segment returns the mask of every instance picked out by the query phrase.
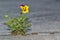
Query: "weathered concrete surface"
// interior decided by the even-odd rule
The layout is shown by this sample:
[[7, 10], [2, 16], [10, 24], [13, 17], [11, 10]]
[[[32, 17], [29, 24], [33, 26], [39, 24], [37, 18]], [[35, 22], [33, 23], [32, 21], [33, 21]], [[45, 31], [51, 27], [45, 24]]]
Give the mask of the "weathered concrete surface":
[[[2, 36], [0, 36], [0, 40], [60, 40], [60, 32], [59, 34], [60, 30], [60, 0], [0, 0], [0, 35], [4, 35]], [[8, 35], [10, 31], [11, 30], [6, 30], [9, 29], [6, 25], [1, 24], [3, 21], [3, 24], [6, 19], [4, 17], [5, 14], [8, 14], [10, 18], [11, 17], [16, 17], [20, 16], [18, 12], [19, 8], [18, 9], [18, 4], [22, 3], [23, 2], [26, 4], [30, 6], [30, 13], [26, 16], [30, 17], [30, 18], [32, 21], [32, 25], [31, 30], [32, 28], [31, 32], [28, 33], [35, 32], [44, 32], [46, 33], [41, 33], [37, 35], [23, 36], [10, 36]], [[51, 32], [57, 32], [59, 33], [52, 34], [48, 34]]]
[[38, 35], [34, 35], [22, 36], [10, 36], [6, 35], [4, 36], [0, 36], [0, 40], [60, 40], [60, 33], [58, 34], [44, 34]]
[[16, 17], [20, 16], [18, 12], [19, 8], [18, 9], [18, 4], [22, 3], [23, 2], [29, 5], [30, 7], [30, 12], [27, 16], [31, 19], [32, 23], [32, 25], [30, 33], [33, 32], [60, 32], [60, 1], [58, 0], [31, 0], [33, 1], [29, 0], [7, 0], [3, 1], [5, 0], [0, 0], [0, 34], [5, 34], [10, 32], [11, 31], [6, 29], [9, 29], [8, 26], [1, 24], [1, 22], [3, 22], [7, 20], [7, 19], [4, 18], [4, 15], [7, 14], [10, 16], [8, 17]]
[[[43, 23], [35, 22], [32, 24], [31, 31], [28, 31], [29, 35], [31, 33], [40, 33], [38, 32], [42, 33], [40, 32], [44, 33], [44, 32], [48, 33], [52, 32], [56, 33], [60, 33], [60, 21], [50, 21], [46, 22], [48, 21], [43, 22], [41, 21]], [[0, 30], [0, 35], [6, 35], [10, 34], [11, 31], [7, 29], [9, 29], [7, 25], [5, 25], [1, 24], [0, 27], [1, 25]]]
[[23, 2], [28, 5], [30, 6], [30, 12], [27, 16], [31, 19], [32, 23], [32, 25], [31, 30], [32, 28], [31, 32], [60, 32], [60, 0], [0, 0], [0, 34], [4, 34], [5, 36], [5, 34], [10, 32], [10, 30], [6, 30], [9, 28], [5, 25], [1, 24], [1, 22], [3, 22], [7, 20], [7, 19], [4, 18], [4, 15], [7, 14], [10, 16], [8, 17], [17, 17], [21, 15], [17, 12], [19, 11], [18, 4], [23, 3]]
[[42, 22], [41, 20], [41, 23], [37, 22], [34, 22], [33, 26], [32, 24], [32, 30], [30, 31], [35, 32], [60, 32], [60, 21], [52, 21], [46, 22], [48, 21]]

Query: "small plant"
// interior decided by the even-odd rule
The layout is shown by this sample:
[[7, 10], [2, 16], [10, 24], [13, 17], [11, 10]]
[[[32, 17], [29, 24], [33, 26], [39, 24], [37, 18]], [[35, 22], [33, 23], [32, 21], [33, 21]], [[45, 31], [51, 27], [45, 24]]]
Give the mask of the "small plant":
[[12, 34], [17, 34], [15, 35], [19, 34], [23, 35], [28, 31], [25, 29], [31, 27], [31, 24], [28, 22], [31, 22], [27, 20], [29, 19], [24, 15], [22, 15], [18, 18], [14, 18], [10, 20], [9, 20], [5, 23], [10, 27]]
[[25, 34], [27, 31], [27, 29], [25, 29], [31, 27], [31, 24], [27, 16], [26, 15], [26, 11], [23, 11], [27, 9], [23, 9], [25, 7], [23, 6], [21, 4], [21, 7], [23, 7], [22, 10], [23, 10], [21, 15], [19, 15], [21, 16], [17, 18], [13, 18], [7, 21], [6, 23], [10, 28], [12, 34], [15, 35], [13, 34], [17, 35], [20, 34], [21, 35], [25, 35]]

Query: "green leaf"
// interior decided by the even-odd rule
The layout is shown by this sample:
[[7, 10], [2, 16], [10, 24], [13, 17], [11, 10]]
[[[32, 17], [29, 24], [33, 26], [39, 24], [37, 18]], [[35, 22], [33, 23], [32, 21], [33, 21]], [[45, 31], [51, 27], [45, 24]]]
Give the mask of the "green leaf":
[[12, 19], [7, 21], [6, 23], [10, 28], [12, 32], [15, 31], [19, 31], [16, 33], [25, 34], [27, 30], [24, 29], [27, 28], [31, 27], [31, 25], [27, 19], [26, 21], [27, 17], [28, 16], [22, 15], [18, 18], [12, 18]]

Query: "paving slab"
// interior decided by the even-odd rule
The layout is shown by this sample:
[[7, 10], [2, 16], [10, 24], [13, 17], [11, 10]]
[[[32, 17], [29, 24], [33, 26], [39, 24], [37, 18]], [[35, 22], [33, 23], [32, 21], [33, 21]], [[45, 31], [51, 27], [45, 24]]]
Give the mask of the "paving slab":
[[[6, 36], [2, 35], [4, 36], [0, 36], [0, 40], [60, 40], [60, 35], [56, 34], [50, 34], [48, 35], [34, 35], [22, 36], [17, 36], [5, 35]], [[59, 32], [59, 34], [60, 34], [60, 33]]]
[[[60, 1], [58, 0], [31, 0], [33, 1], [29, 0], [23, 0], [25, 1], [21, 0], [4, 0], [6, 1], [0, 0], [0, 23], [6, 21], [4, 20], [8, 20], [4, 18], [5, 13], [9, 15], [9, 17], [12, 17], [10, 18], [15, 17], [17, 17], [21, 15], [18, 13], [19, 9], [18, 6], [20, 3], [24, 3], [30, 6], [30, 11], [28, 15], [27, 16], [31, 19], [32, 23], [32, 25], [31, 29], [33, 29], [28, 33], [35, 32], [60, 32]], [[1, 34], [6, 32], [7, 33], [11, 31], [6, 29], [8, 29], [8, 27], [2, 24], [1, 26], [0, 24], [0, 32]]]
[[[60, 40], [60, 1], [58, 0], [31, 0], [33, 1], [29, 0], [0, 0], [0, 40]], [[18, 6], [18, 4], [22, 3], [23, 2], [29, 5], [30, 7], [30, 12], [27, 16], [32, 20], [32, 24], [31, 31], [27, 33], [29, 33], [36, 32], [40, 34], [35, 35], [21, 36], [12, 36], [7, 34], [10, 34], [11, 31], [10, 30], [6, 30], [9, 29], [8, 26], [1, 24], [4, 23], [5, 20], [8, 20], [4, 18], [5, 13], [6, 13], [10, 16], [8, 17], [17, 17], [21, 15], [18, 13], [18, 9], [19, 10], [17, 6]], [[50, 34], [50, 31], [52, 33], [53, 31], [53, 34]]]

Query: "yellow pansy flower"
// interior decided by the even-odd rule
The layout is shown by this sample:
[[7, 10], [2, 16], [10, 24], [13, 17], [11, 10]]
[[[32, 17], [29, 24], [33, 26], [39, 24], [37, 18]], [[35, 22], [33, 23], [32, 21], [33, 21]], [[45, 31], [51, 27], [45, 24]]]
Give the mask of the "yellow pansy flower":
[[24, 6], [20, 6], [21, 9], [23, 14], [27, 14], [29, 11], [29, 6], [25, 5]]

